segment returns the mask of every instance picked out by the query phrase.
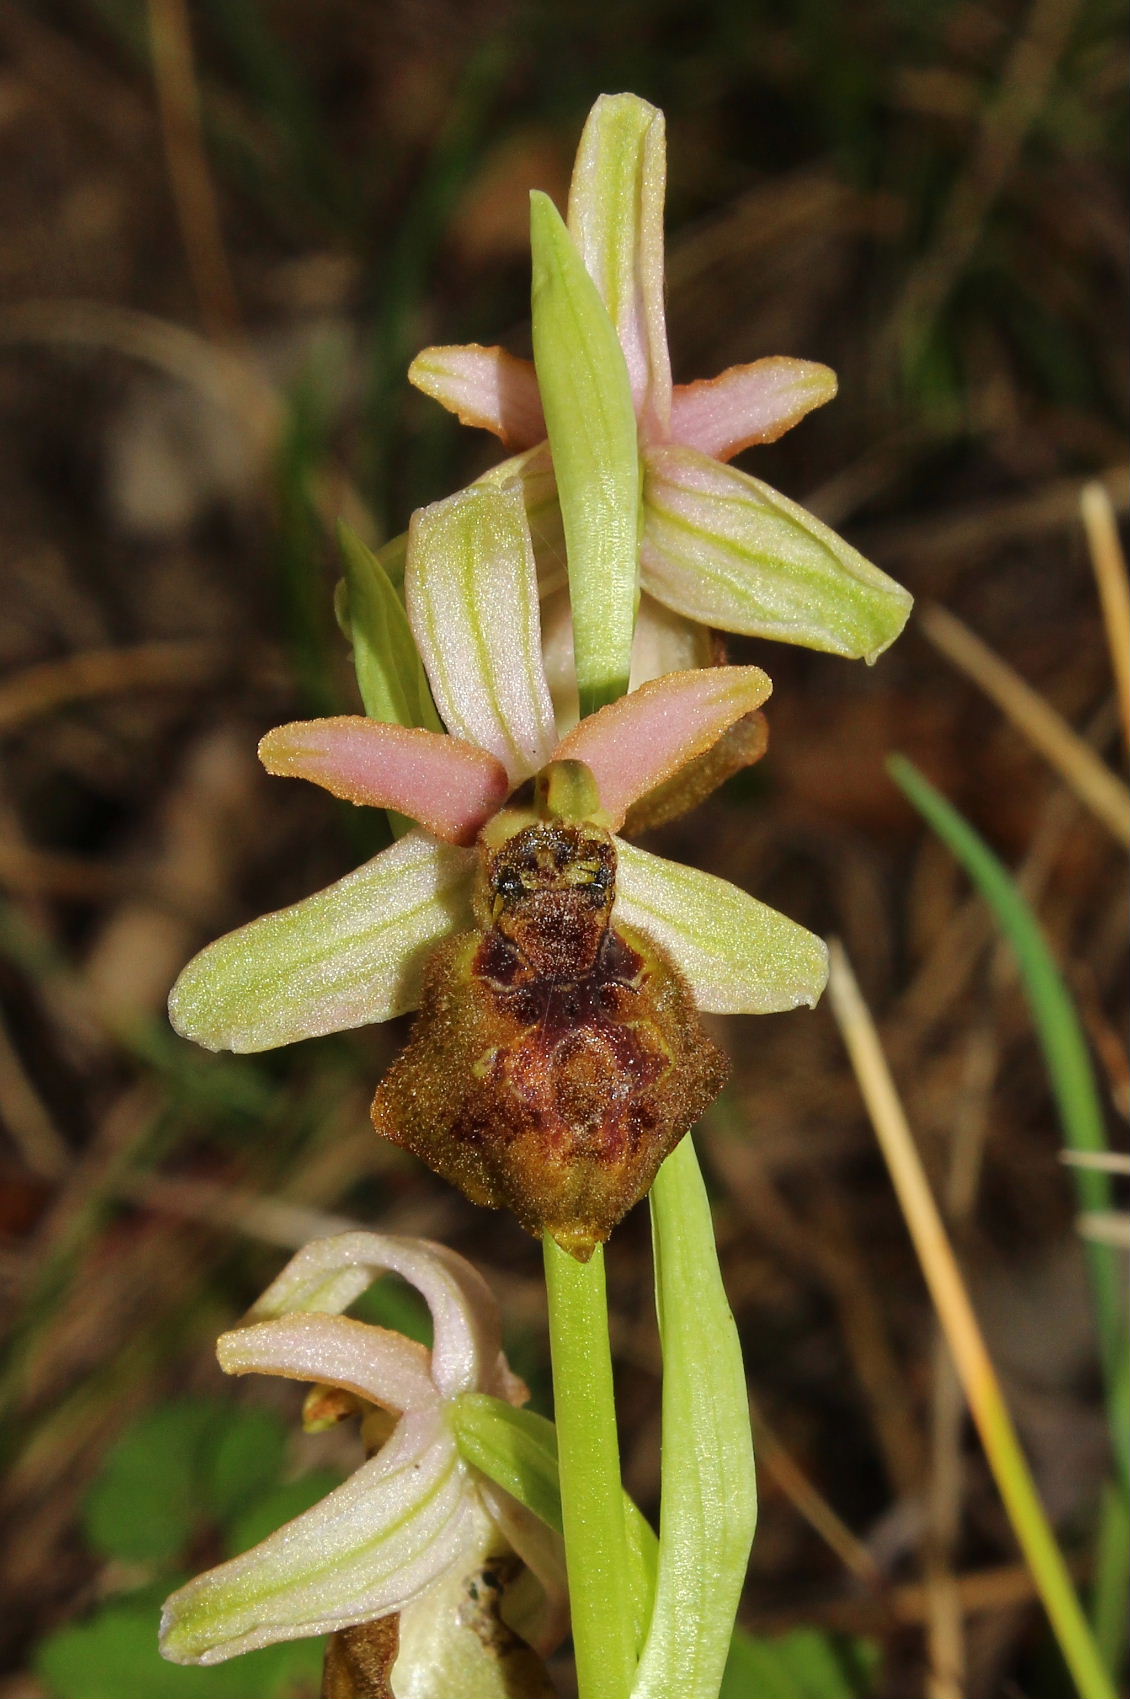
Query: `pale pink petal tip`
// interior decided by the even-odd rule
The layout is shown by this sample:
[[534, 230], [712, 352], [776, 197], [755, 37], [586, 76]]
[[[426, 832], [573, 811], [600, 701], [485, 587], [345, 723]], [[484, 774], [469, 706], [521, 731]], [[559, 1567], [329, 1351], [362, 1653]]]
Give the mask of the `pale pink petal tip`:
[[423, 1346], [391, 1330], [339, 1315], [300, 1313], [236, 1328], [221, 1336], [216, 1346], [220, 1367], [228, 1374], [263, 1373], [342, 1388], [396, 1413], [428, 1406], [439, 1401], [430, 1373], [429, 1355]]
[[505, 769], [493, 755], [462, 740], [418, 728], [407, 728], [351, 715], [283, 725], [267, 733], [259, 744], [259, 758], [271, 774], [306, 779], [353, 803], [394, 809], [414, 819], [440, 839], [466, 845], [504, 801], [510, 787]]
[[725, 462], [748, 446], [775, 441], [813, 409], [833, 399], [837, 389], [836, 373], [822, 364], [782, 356], [765, 358], [749, 364], [731, 367], [715, 378], [677, 387], [673, 396], [671, 440]]
[[415, 359], [408, 370], [409, 381], [457, 416], [462, 424], [491, 431], [512, 449], [526, 449], [542, 441], [547, 435], [534, 366], [499, 347], [468, 345], [427, 347]]
[[668, 674], [645, 685], [580, 722], [559, 745], [555, 758], [582, 760], [595, 775], [603, 807], [615, 827], [621, 823], [630, 805], [712, 746], [731, 724], [764, 703], [773, 688], [766, 674], [756, 667], [720, 667]]

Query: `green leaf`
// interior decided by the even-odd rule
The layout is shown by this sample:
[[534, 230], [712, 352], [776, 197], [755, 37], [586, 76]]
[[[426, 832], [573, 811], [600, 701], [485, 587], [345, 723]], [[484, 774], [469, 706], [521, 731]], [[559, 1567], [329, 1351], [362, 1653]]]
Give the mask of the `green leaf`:
[[640, 477], [637, 425], [627, 365], [613, 322], [553, 203], [542, 193], [531, 196], [531, 238], [533, 254], [532, 316], [534, 357], [552, 453], [567, 550], [577, 674], [582, 715], [627, 693], [638, 588]]
[[360, 1320], [395, 1331], [430, 1348], [433, 1343], [434, 1328], [430, 1310], [418, 1291], [406, 1281], [387, 1271], [349, 1306], [349, 1313]]
[[[563, 1530], [555, 1425], [532, 1410], [518, 1408], [487, 1394], [463, 1394], [452, 1406], [450, 1420], [462, 1456], [558, 1532]], [[628, 1587], [641, 1641], [648, 1622], [654, 1590], [658, 1543], [654, 1531], [629, 1495], [624, 1493], [624, 1515], [629, 1564]]]
[[280, 1419], [271, 1411], [236, 1405], [223, 1410], [212, 1444], [207, 1447], [201, 1474], [201, 1500], [218, 1521], [225, 1522], [278, 1480], [284, 1465], [287, 1441], [285, 1428]]
[[199, 1481], [206, 1443], [224, 1414], [212, 1403], [187, 1400], [156, 1410], [140, 1419], [112, 1447], [86, 1499], [82, 1523], [87, 1540], [99, 1552], [129, 1561], [159, 1563], [175, 1559], [191, 1536], [200, 1511]]
[[738, 1628], [734, 1633], [719, 1699], [855, 1699], [868, 1689], [868, 1679], [877, 1660], [876, 1648], [864, 1641], [839, 1642], [815, 1629], [798, 1629], [777, 1638], [755, 1637]]
[[376, 721], [443, 731], [409, 624], [404, 605], [379, 556], [373, 553], [343, 520], [337, 528], [346, 570], [343, 615], [353, 644], [354, 662], [361, 696], [367, 714]]
[[87, 1621], [63, 1629], [47, 1638], [37, 1650], [33, 1666], [54, 1699], [314, 1699], [320, 1688], [324, 1641], [320, 1639], [274, 1646], [221, 1666], [210, 1668], [171, 1665], [161, 1657], [156, 1644], [161, 1601], [151, 1589], [106, 1606]]
[[729, 1652], [732, 1631], [756, 1521], [756, 1483], [747, 1391], [739, 1341], [719, 1271], [710, 1206], [689, 1135], [663, 1164], [651, 1192], [658, 1312], [663, 1355], [662, 1430], [662, 1511], [654, 1612], [632, 1691], [632, 1699], [716, 1699]]
[[452, 1404], [449, 1418], [461, 1455], [559, 1533], [563, 1531], [555, 1429], [553, 1423], [534, 1412], [518, 1408], [487, 1394], [465, 1393]]

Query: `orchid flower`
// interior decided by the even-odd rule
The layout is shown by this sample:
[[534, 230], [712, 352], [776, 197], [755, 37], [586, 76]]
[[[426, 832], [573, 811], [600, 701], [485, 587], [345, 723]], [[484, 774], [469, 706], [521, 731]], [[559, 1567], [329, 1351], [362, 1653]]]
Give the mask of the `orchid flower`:
[[[757, 667], [723, 667], [666, 675], [590, 716], [558, 740], [541, 651], [535, 565], [520, 492], [475, 486], [416, 514], [405, 584], [408, 618], [447, 734], [348, 715], [292, 724], [270, 731], [260, 745], [261, 760], [275, 774], [306, 778], [355, 803], [399, 810], [418, 824], [398, 842], [331, 886], [287, 908], [252, 921], [207, 947], [187, 965], [170, 994], [170, 1016], [177, 1031], [207, 1048], [251, 1052], [391, 1018], [418, 1006], [426, 958], [446, 935], [470, 924], [475, 838], [516, 789], [553, 761], [576, 760], [592, 770], [602, 806], [601, 823], [616, 831], [630, 806], [699, 756], [770, 694], [770, 680]], [[816, 1003], [826, 977], [825, 945], [806, 930], [717, 876], [678, 865], [617, 838], [616, 915], [657, 939], [676, 961], [703, 1011], [763, 1013]]]
[[[613, 836], [629, 809], [703, 755], [767, 698], [771, 682], [757, 667], [722, 667], [665, 675], [607, 706], [558, 739], [541, 651], [535, 563], [520, 492], [474, 487], [415, 515], [405, 588], [408, 620], [445, 733], [350, 715], [286, 725], [265, 735], [260, 758], [272, 773], [306, 778], [355, 803], [397, 810], [418, 823], [399, 842], [329, 888], [289, 908], [251, 922], [208, 947], [186, 967], [170, 995], [170, 1015], [179, 1032], [209, 1048], [251, 1051], [391, 1017], [420, 1006], [426, 968], [447, 936], [484, 922], [471, 901], [480, 860], [534, 817], [521, 788], [540, 773], [542, 791], [568, 799], [554, 817], [589, 823], [606, 838], [612, 924], [641, 934], [671, 961], [700, 1011], [769, 1012], [816, 1002], [826, 978], [826, 947], [808, 931], [718, 877], [665, 860]], [[649, 1183], [654, 1164], [595, 1231], [572, 1236], [557, 1220], [463, 1179], [451, 1164], [417, 1151], [480, 1202], [506, 1202], [533, 1232], [545, 1228], [576, 1256], [585, 1257]], [[380, 1131], [394, 1134], [373, 1106]]]
[[[399, 1653], [391, 1690], [422, 1696], [461, 1692], [500, 1696], [534, 1687], [511, 1685], [503, 1661], [517, 1657], [531, 1664], [558, 1645], [568, 1624], [561, 1540], [536, 1517], [461, 1458], [449, 1416], [462, 1394], [483, 1392], [520, 1406], [529, 1395], [502, 1355], [498, 1306], [482, 1278], [463, 1258], [437, 1244], [358, 1231], [310, 1243], [289, 1262], [239, 1327], [221, 1336], [216, 1353], [227, 1374], [266, 1373], [320, 1384], [396, 1418], [383, 1444], [341, 1487], [254, 1548], [191, 1581], [167, 1600], [160, 1649], [174, 1663], [212, 1664], [275, 1642], [338, 1631], [398, 1614]], [[434, 1321], [434, 1348], [341, 1314], [383, 1273], [392, 1271], [411, 1283], [427, 1301]], [[492, 1590], [498, 1572], [518, 1571], [515, 1553], [529, 1572], [513, 1587], [514, 1634], [481, 1632], [473, 1606]]]
[[[625, 358], [636, 412], [642, 476], [642, 523], [639, 560], [641, 597], [633, 661], [633, 685], [663, 672], [710, 664], [709, 628], [781, 640], [872, 662], [903, 628], [912, 602], [909, 594], [798, 504], [727, 463], [745, 448], [774, 441], [837, 391], [834, 372], [815, 362], [776, 356], [733, 367], [713, 379], [673, 387], [663, 302], [663, 209], [666, 164], [663, 114], [634, 95], [599, 98], [583, 131], [569, 195], [568, 229], [616, 328]], [[468, 424], [488, 429], [517, 454], [485, 476], [493, 482], [519, 480], [539, 555], [553, 681], [568, 679], [570, 630], [546, 428], [536, 367], [496, 346], [426, 348], [410, 367], [409, 380]]]

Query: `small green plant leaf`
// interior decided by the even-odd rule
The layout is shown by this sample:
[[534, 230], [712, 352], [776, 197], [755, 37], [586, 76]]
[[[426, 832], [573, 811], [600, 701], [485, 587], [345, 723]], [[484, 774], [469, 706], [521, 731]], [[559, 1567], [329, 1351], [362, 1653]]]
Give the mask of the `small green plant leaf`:
[[840, 1642], [815, 1629], [797, 1629], [781, 1637], [763, 1638], [738, 1629], [734, 1633], [719, 1699], [857, 1699], [868, 1690], [877, 1657], [876, 1648], [864, 1641]]
[[349, 1307], [349, 1313], [362, 1321], [392, 1330], [431, 1349], [433, 1343], [434, 1327], [430, 1310], [415, 1288], [394, 1273], [386, 1273], [367, 1288]]
[[162, 1659], [156, 1645], [162, 1588], [134, 1594], [108, 1605], [87, 1621], [58, 1631], [43, 1642], [35, 1656], [35, 1669], [54, 1699], [314, 1699], [320, 1688], [324, 1640], [299, 1641], [271, 1647], [216, 1668], [174, 1666]]
[[363, 704], [370, 719], [411, 727], [443, 731], [401, 598], [378, 555], [371, 551], [348, 525], [339, 521], [339, 538], [345, 566], [345, 596], [339, 601], [343, 622], [352, 640], [355, 668]]
[[217, 1408], [209, 1403], [185, 1400], [151, 1412], [132, 1425], [112, 1447], [86, 1501], [83, 1520], [86, 1539], [100, 1553], [128, 1561], [159, 1563], [174, 1560], [191, 1535], [200, 1508], [199, 1478], [206, 1445], [217, 1423]]
[[[463, 1394], [452, 1406], [450, 1418], [461, 1455], [559, 1533], [563, 1531], [555, 1424], [530, 1409], [518, 1408], [487, 1394]], [[658, 1544], [654, 1531], [632, 1499], [624, 1493], [625, 1534], [628, 1553], [628, 1589], [640, 1643], [645, 1633], [654, 1592]]]
[[461, 1455], [559, 1533], [563, 1530], [557, 1456], [556, 1432], [553, 1423], [532, 1411], [517, 1408], [500, 1399], [481, 1393], [465, 1393], [453, 1405], [449, 1416]]
[[286, 1450], [286, 1431], [280, 1419], [271, 1411], [240, 1406], [224, 1410], [203, 1461], [201, 1488], [202, 1501], [218, 1522], [226, 1522], [277, 1481], [283, 1469]]

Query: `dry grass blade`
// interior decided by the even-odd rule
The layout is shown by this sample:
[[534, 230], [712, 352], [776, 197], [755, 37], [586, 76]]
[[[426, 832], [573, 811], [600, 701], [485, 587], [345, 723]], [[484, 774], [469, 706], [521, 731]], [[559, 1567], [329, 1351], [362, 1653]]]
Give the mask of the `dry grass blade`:
[[168, 640], [140, 644], [131, 648], [91, 650], [27, 668], [0, 686], [0, 733], [13, 731], [33, 719], [79, 701], [141, 689], [191, 687], [215, 678], [230, 661], [229, 652], [214, 643], [194, 640]]
[[853, 1533], [783, 1445], [758, 1408], [755, 1400], [751, 1399], [751, 1405], [759, 1462], [797, 1511], [856, 1579], [872, 1589], [881, 1590], [884, 1584], [882, 1570], [867, 1546]]
[[1130, 587], [1125, 556], [1120, 543], [1113, 505], [1104, 484], [1094, 481], [1086, 485], [1079, 500], [1100, 598], [1118, 692], [1124, 736], [1130, 751]]
[[69, 1169], [71, 1162], [70, 1152], [28, 1075], [4, 1024], [0, 1020], [0, 1117], [29, 1170], [49, 1180], [57, 1179]]
[[1016, 37], [1002, 72], [996, 97], [985, 107], [962, 171], [953, 186], [931, 242], [910, 278], [894, 324], [897, 339], [917, 352], [975, 252], [990, 213], [1019, 160], [1024, 140], [1044, 105], [1056, 71], [1080, 9], [1080, 0], [1035, 0], [1023, 27]]
[[1065, 1150], [1060, 1153], [1060, 1160], [1069, 1166], [1113, 1174], [1130, 1175], [1130, 1155], [1117, 1152], [1090, 1152]]
[[[1007, 544], [1024, 542], [1061, 530], [1068, 530], [1077, 525], [1081, 495], [1088, 481], [1067, 475], [1042, 482], [1040, 487], [947, 510], [883, 524], [871, 534], [871, 551], [891, 564], [909, 560], [930, 566], [933, 584], [944, 586], [956, 573], [958, 564], [997, 556]], [[1093, 480], [1105, 490], [1116, 512], [1125, 513], [1130, 507], [1130, 468], [1116, 464]]]
[[1130, 847], [1130, 791], [1102, 762], [1094, 752], [1037, 692], [950, 612], [936, 605], [925, 605], [919, 612], [919, 625], [933, 645], [989, 695], [1035, 748], [1051, 763], [1077, 795], [1120, 842]]
[[[892, 1620], [911, 1627], [926, 1624], [930, 1606], [927, 1586], [913, 1580], [890, 1587], [881, 1595], [860, 1595], [806, 1603], [802, 1610], [751, 1612], [745, 1621], [751, 1632], [773, 1636], [783, 1634], [794, 1628], [819, 1626], [831, 1632], [879, 1635], [889, 1630]], [[955, 1587], [958, 1605], [964, 1618], [1000, 1613], [1033, 1602], [1034, 1590], [1031, 1574], [1023, 1563], [1013, 1563], [986, 1570], [973, 1570], [956, 1578]]]
[[1115, 1691], [1082, 1610], [1066, 1564], [1040, 1502], [962, 1276], [916, 1148], [874, 1024], [842, 946], [832, 944], [829, 990], [831, 1003], [971, 1411], [1015, 1533], [1030, 1566], [1061, 1649], [1082, 1699], [1115, 1699]]
[[239, 327], [239, 308], [224, 246], [217, 202], [204, 146], [188, 13], [184, 0], [149, 0], [149, 17], [154, 69], [170, 178], [186, 252], [202, 316], [209, 333], [220, 340], [230, 339]]
[[1083, 1237], [1098, 1243], [1122, 1249], [1130, 1249], [1130, 1215], [1115, 1211], [1103, 1212], [1086, 1212], [1078, 1218], [1079, 1231]]
[[364, 1229], [365, 1223], [350, 1217], [313, 1208], [281, 1198], [263, 1197], [241, 1189], [197, 1180], [149, 1174], [123, 1176], [114, 1186], [114, 1191], [155, 1212], [230, 1229], [252, 1239], [288, 1250], [298, 1250], [311, 1240]]
[[220, 407], [232, 410], [265, 462], [276, 448], [285, 420], [285, 403], [253, 362], [228, 348], [217, 346], [194, 331], [149, 312], [105, 302], [72, 298], [27, 300], [0, 311], [0, 344], [35, 344], [90, 347], [141, 362], [194, 389]]

